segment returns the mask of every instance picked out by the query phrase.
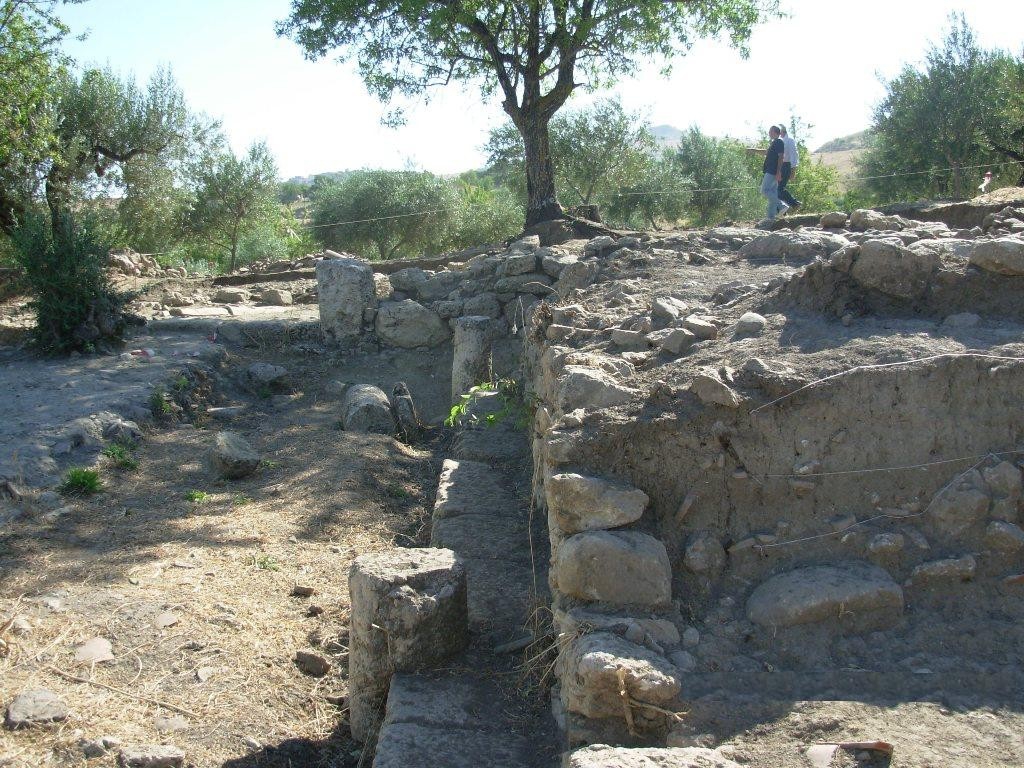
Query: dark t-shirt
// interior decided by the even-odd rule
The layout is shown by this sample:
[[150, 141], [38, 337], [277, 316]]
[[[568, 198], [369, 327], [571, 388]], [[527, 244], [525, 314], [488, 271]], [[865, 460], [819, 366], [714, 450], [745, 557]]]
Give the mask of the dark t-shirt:
[[780, 137], [771, 142], [764, 161], [763, 168], [763, 173], [774, 175], [778, 173], [780, 156], [784, 153], [785, 148], [784, 143]]

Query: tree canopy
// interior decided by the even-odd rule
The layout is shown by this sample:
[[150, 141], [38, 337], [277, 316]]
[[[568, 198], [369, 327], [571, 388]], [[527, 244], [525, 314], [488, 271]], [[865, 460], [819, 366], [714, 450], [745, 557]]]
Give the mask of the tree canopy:
[[485, 95], [500, 93], [503, 107], [524, 140], [528, 200], [526, 218], [527, 226], [563, 214], [557, 200], [548, 131], [549, 122], [577, 87], [596, 88], [635, 71], [642, 61], [670, 58], [685, 52], [696, 39], [723, 34], [742, 49], [756, 23], [777, 10], [777, 0], [692, 0], [686, 3], [657, 0], [525, 0], [514, 2], [452, 0], [293, 0], [290, 17], [278, 25], [278, 33], [291, 36], [312, 59], [336, 50], [342, 60], [354, 59], [369, 90], [386, 101], [398, 94], [409, 96], [455, 81], [479, 83]]

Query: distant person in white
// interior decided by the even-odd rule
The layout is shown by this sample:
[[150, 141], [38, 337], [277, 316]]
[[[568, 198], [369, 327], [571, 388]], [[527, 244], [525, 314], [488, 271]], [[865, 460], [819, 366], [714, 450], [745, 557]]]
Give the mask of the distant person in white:
[[796, 210], [801, 204], [787, 189], [788, 182], [793, 175], [799, 163], [799, 153], [795, 140], [789, 136], [785, 126], [780, 126], [781, 137], [784, 147], [784, 152], [781, 170], [781, 177], [778, 187], [778, 196], [781, 201], [788, 206], [790, 210]]
[[991, 183], [992, 179], [992, 171], [987, 171], [984, 175], [983, 181], [978, 188], [980, 192], [985, 193], [989, 184]]

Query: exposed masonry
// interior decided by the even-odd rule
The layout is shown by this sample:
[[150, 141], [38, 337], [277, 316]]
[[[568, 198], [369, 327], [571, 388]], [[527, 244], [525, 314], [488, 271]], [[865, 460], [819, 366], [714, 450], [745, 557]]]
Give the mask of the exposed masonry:
[[[729, 227], [662, 238], [602, 237], [544, 248], [532, 237], [448, 271], [396, 271], [387, 284], [359, 262], [332, 258], [317, 265], [324, 333], [339, 340], [365, 339], [408, 348], [454, 342], [453, 396], [481, 375], [491, 340], [527, 329], [522, 368], [538, 405], [532, 429], [534, 505], [546, 515], [550, 547], [549, 582], [558, 652], [555, 710], [570, 749], [596, 743], [654, 747], [629, 753], [637, 766], [671, 757], [681, 764], [732, 764], [720, 754], [692, 754], [678, 712], [714, 675], [819, 670], [872, 661], [887, 669], [924, 637], [952, 638], [981, 609], [1020, 619], [1019, 575], [1024, 566], [1021, 514], [1024, 412], [1013, 406], [1024, 387], [1020, 292], [1024, 285], [1024, 211], [1012, 208], [987, 216], [983, 227], [961, 230], [867, 211], [823, 216], [814, 227], [768, 233]], [[722, 283], [704, 306], [652, 279], [630, 277], [651, 264], [711, 264], [723, 252], [741, 262], [785, 265], [765, 284]], [[852, 329], [843, 349], [863, 350], [839, 373], [822, 355], [798, 356], [770, 340], [778, 317], [798, 328], [802, 318]], [[882, 316], [896, 349], [917, 347], [913, 331], [926, 323], [946, 334], [972, 334], [972, 351], [891, 358], [855, 325]], [[471, 538], [446, 534], [456, 501], [445, 491], [435, 514], [435, 543], [459, 551]], [[622, 750], [590, 749], [565, 757], [571, 766], [620, 765]], [[991, 658], [1012, 657], [1015, 634], [987, 639]], [[474, 466], [453, 461], [442, 470], [442, 490]], [[945, 659], [971, 672], [971, 652], [966, 647]], [[746, 340], [767, 351], [737, 364]], [[994, 330], [968, 308], [1005, 318]], [[468, 485], [488, 496], [486, 468]], [[669, 372], [656, 382], [645, 372], [659, 365]], [[495, 540], [512, 535], [493, 520]], [[468, 610], [475, 613], [471, 567]], [[912, 664], [892, 674], [918, 674]]]

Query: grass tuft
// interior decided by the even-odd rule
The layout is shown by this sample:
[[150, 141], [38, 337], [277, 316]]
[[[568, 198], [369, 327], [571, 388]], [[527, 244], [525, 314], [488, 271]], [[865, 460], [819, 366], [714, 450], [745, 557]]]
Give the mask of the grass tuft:
[[201, 490], [197, 490], [193, 489], [188, 491], [185, 495], [186, 500], [192, 503], [204, 503], [208, 501], [212, 498], [211, 494]]
[[103, 484], [98, 471], [84, 468], [71, 468], [67, 473], [59, 489], [61, 493], [67, 496], [87, 496], [102, 491]]

